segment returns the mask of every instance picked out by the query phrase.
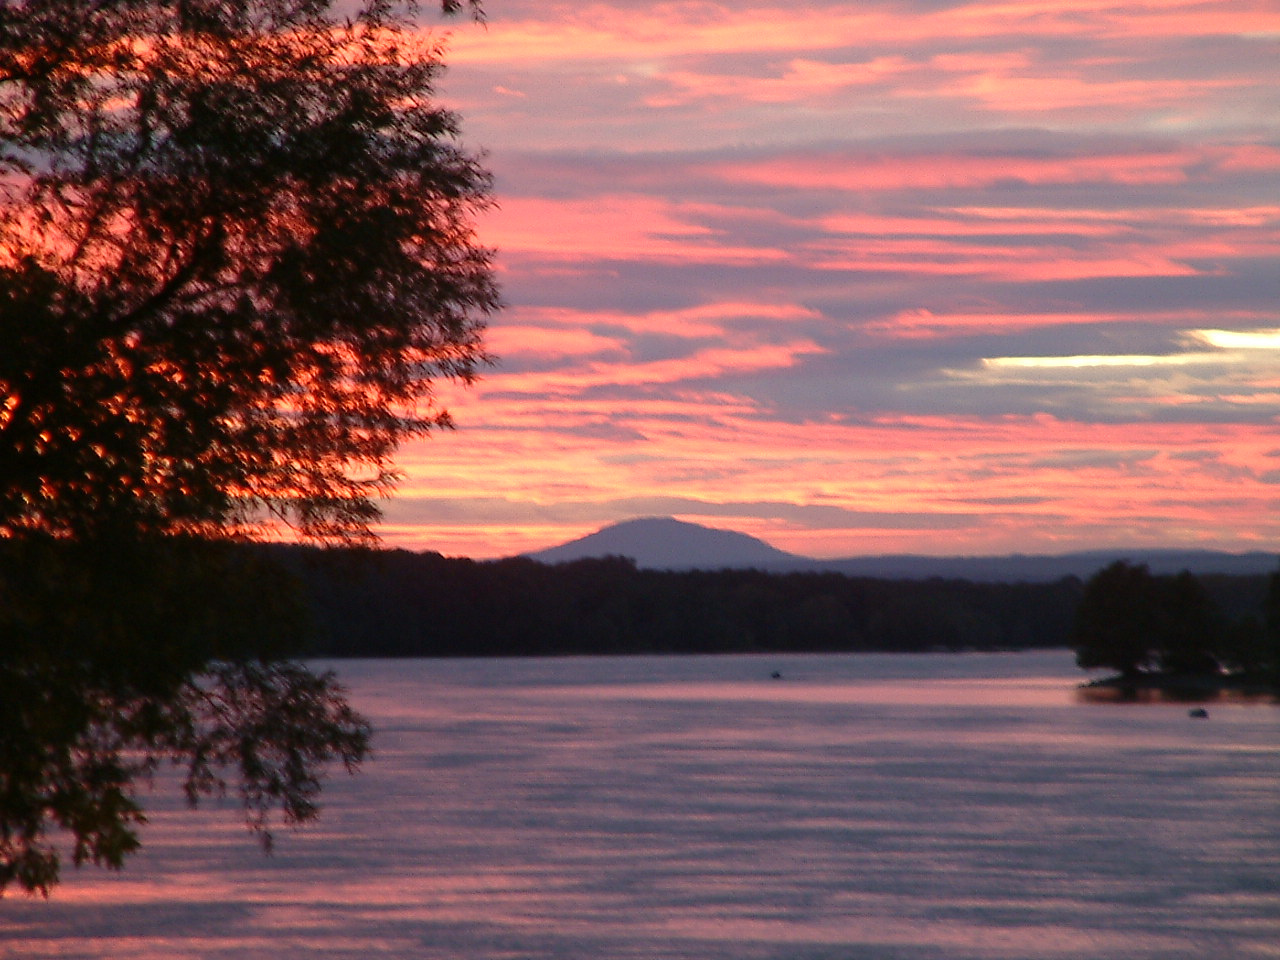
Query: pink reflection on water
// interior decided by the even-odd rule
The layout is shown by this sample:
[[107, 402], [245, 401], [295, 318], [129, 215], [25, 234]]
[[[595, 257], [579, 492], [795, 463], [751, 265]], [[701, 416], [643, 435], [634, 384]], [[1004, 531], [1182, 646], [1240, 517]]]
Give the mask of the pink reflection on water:
[[977, 680], [888, 681], [835, 684], [816, 682], [791, 683], [784, 678], [775, 681], [756, 683], [694, 682], [571, 687], [557, 692], [567, 697], [608, 700], [695, 701], [740, 701], [756, 703], [827, 705], [878, 705], [940, 707], [1046, 707], [1069, 706], [1075, 699], [1075, 687], [1057, 678], [983, 679]]
[[356, 702], [378, 726], [377, 757], [357, 779], [331, 779], [319, 826], [281, 834], [276, 854], [265, 860], [245, 833], [234, 803], [190, 813], [161, 783], [142, 855], [121, 874], [75, 872], [52, 902], [0, 902], [0, 957], [171, 960], [378, 960], [580, 960], [621, 957], [649, 960], [776, 960], [801, 956], [997, 960], [1042, 956], [1054, 960], [1201, 960], [1208, 956], [1262, 956], [1279, 935], [1273, 880], [1280, 824], [1274, 794], [1280, 763], [1275, 711], [1244, 706], [1214, 708], [1211, 722], [1189, 720], [1184, 706], [1121, 707], [1078, 703], [1068, 656], [1049, 657], [637, 659], [609, 661], [339, 663]]
[[[878, 949], [918, 948], [969, 956], [975, 953], [987, 958], [1047, 958], [1068, 956], [1121, 957], [1132, 943], [1125, 933], [1075, 929], [1061, 925], [1031, 923], [998, 927], [953, 921], [934, 921], [896, 916], [887, 911], [883, 913], [851, 914], [831, 923], [797, 925], [783, 920], [765, 920], [749, 915], [728, 918], [716, 916], [700, 920], [677, 919], [665, 926], [671, 933], [712, 941], [728, 939], [764, 942], [796, 948], [837, 947], [853, 943], [872, 945]], [[1176, 937], [1156, 936], [1144, 940], [1143, 950], [1176, 950], [1182, 945]]]

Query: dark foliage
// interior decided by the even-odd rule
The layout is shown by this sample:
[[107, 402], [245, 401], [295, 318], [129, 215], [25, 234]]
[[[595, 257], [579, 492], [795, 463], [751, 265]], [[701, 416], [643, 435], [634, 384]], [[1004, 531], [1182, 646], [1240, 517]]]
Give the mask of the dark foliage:
[[1212, 678], [1230, 672], [1266, 680], [1280, 677], [1280, 616], [1271, 608], [1280, 594], [1280, 574], [1271, 575], [1269, 587], [1262, 577], [1196, 577], [1185, 571], [1175, 576], [1154, 576], [1145, 566], [1118, 561], [1098, 572], [1086, 583], [1071, 631], [1078, 664], [1085, 669], [1105, 668], [1115, 670], [1126, 683], [1136, 683], [1146, 672], [1172, 679]]
[[1079, 666], [1085, 669], [1104, 668], [1114, 669], [1130, 679], [1152, 664], [1159, 644], [1160, 612], [1156, 599], [1156, 580], [1145, 566], [1117, 561], [1096, 574], [1089, 580], [1073, 625], [1072, 639]]
[[[297, 646], [301, 609], [286, 602], [279, 572], [209, 541], [255, 534], [274, 517], [326, 543], [369, 539], [376, 499], [393, 485], [390, 457], [399, 441], [449, 424], [431, 389], [438, 377], [469, 380], [486, 360], [480, 339], [485, 315], [497, 305], [488, 252], [476, 245], [469, 217], [488, 202], [489, 175], [454, 143], [456, 119], [431, 100], [438, 52], [405, 29], [414, 4], [380, 0], [338, 5], [328, 0], [13, 0], [0, 5], [0, 884], [46, 893], [57, 882], [64, 836], [73, 861], [118, 867], [138, 843], [137, 783], [166, 759], [181, 765], [191, 802], [234, 779], [250, 824], [269, 843], [272, 811], [293, 823], [314, 817], [321, 770], [332, 761], [356, 764], [367, 751], [368, 729], [331, 678], [282, 659]], [[478, 4], [441, 0], [446, 14]]]
[[747, 570], [671, 572], [640, 570], [623, 557], [586, 560], [552, 566], [524, 559], [483, 562], [402, 551], [319, 551], [296, 547], [266, 547], [305, 582], [320, 640], [314, 653], [331, 656], [512, 656], [582, 654], [869, 651], [921, 651], [941, 649], [1000, 649], [1065, 646], [1081, 587], [1074, 578], [1051, 584], [995, 584], [960, 581], [889, 581], [822, 573], [778, 574]]
[[314, 818], [322, 768], [336, 759], [350, 768], [367, 754], [369, 727], [347, 704], [332, 675], [319, 675], [279, 657], [299, 650], [308, 623], [300, 592], [278, 565], [227, 544], [174, 540], [88, 544], [40, 538], [0, 540], [0, 893], [10, 884], [47, 895], [59, 877], [61, 832], [69, 834], [72, 861], [117, 867], [139, 846], [137, 828], [145, 819], [137, 794], [139, 783], [163, 761], [181, 767], [188, 801], [226, 790], [225, 776], [233, 776], [249, 824], [269, 847], [271, 814], [278, 809], [287, 824]]
[[1081, 666], [1134, 672], [1156, 667], [1187, 672], [1226, 669], [1263, 677], [1280, 666], [1280, 576], [1155, 577], [1126, 563], [1099, 573], [1086, 585], [1071, 577], [1052, 583], [997, 583], [956, 580], [888, 580], [829, 573], [770, 573], [748, 570], [666, 572], [640, 569], [619, 556], [550, 566], [520, 558], [486, 562], [404, 551], [322, 550], [264, 545], [263, 549], [300, 577], [317, 627], [316, 654], [330, 656], [503, 656], [660, 653], [986, 650], [1076, 647]]
[[487, 252], [475, 244], [468, 216], [487, 203], [488, 175], [453, 142], [457, 122], [430, 97], [440, 65], [435, 50], [409, 35], [397, 13], [404, 4], [370, 0], [348, 21], [332, 14], [328, 0], [101, 0], [79, 3], [28, 0], [0, 5], [0, 413], [0, 534], [100, 535], [108, 525], [157, 533], [226, 535], [275, 514], [317, 539], [363, 538], [393, 480], [389, 458], [398, 442], [449, 421], [431, 400], [434, 377], [469, 379], [486, 359], [480, 341], [483, 316], [497, 304]]

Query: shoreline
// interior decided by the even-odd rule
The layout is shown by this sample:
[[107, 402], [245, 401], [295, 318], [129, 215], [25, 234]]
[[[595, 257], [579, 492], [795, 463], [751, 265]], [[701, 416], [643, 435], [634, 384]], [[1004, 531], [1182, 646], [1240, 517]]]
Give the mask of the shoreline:
[[1077, 688], [1084, 699], [1117, 702], [1257, 702], [1270, 700], [1280, 705], [1280, 681], [1263, 676], [1236, 674], [1196, 675], [1147, 672], [1134, 677], [1115, 675], [1083, 683]]

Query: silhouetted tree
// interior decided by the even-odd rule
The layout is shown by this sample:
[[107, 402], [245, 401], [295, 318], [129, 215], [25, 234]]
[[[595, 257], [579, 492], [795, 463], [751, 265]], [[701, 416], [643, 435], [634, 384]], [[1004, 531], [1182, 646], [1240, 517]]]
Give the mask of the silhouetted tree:
[[1220, 672], [1218, 654], [1223, 644], [1224, 625], [1220, 621], [1217, 606], [1197, 578], [1186, 570], [1171, 578], [1162, 578], [1158, 598], [1160, 623], [1157, 637], [1159, 666], [1162, 670], [1174, 674], [1206, 675]]
[[251, 824], [267, 838], [268, 813], [279, 807], [288, 822], [313, 817], [321, 769], [331, 759], [356, 764], [366, 753], [368, 731], [333, 680], [282, 659], [291, 614], [272, 599], [271, 577], [230, 562], [209, 539], [249, 536], [274, 517], [323, 542], [368, 539], [378, 498], [394, 484], [389, 460], [398, 442], [449, 422], [433, 399], [433, 379], [469, 380], [483, 362], [482, 319], [497, 303], [488, 252], [475, 244], [469, 217], [488, 202], [487, 173], [454, 143], [455, 118], [431, 100], [438, 53], [408, 29], [412, 4], [374, 0], [332, 8], [332, 0], [14, 0], [0, 6], [0, 882], [47, 894], [58, 879], [60, 832], [69, 833], [72, 860], [118, 866], [137, 844], [135, 782], [167, 756], [185, 766], [188, 797], [220, 789], [221, 769], [234, 770]]
[[268, 511], [320, 539], [364, 537], [394, 479], [389, 460], [398, 442], [449, 422], [431, 398], [434, 377], [470, 379], [485, 358], [480, 339], [484, 314], [497, 305], [488, 252], [476, 245], [468, 216], [487, 203], [488, 175], [452, 142], [456, 119], [431, 100], [439, 62], [430, 43], [413, 39], [390, 2], [367, 0], [350, 21], [334, 19], [329, 0], [100, 0], [82, 4], [29, 0], [0, 6], [0, 439], [0, 533], [37, 531], [85, 537], [111, 523], [161, 533], [225, 533], [251, 527]]
[[1276, 649], [1269, 637], [1263, 620], [1256, 616], [1246, 615], [1230, 623], [1224, 630], [1219, 655], [1224, 666], [1229, 670], [1238, 672], [1246, 676], [1262, 678], [1275, 675]]
[[1231, 632], [1216, 602], [1196, 576], [1186, 571], [1174, 576], [1153, 576], [1145, 566], [1118, 561], [1098, 572], [1086, 583], [1071, 634], [1079, 665], [1087, 669], [1106, 667], [1118, 670], [1124, 679], [1133, 682], [1144, 668], [1155, 666], [1170, 676], [1209, 675], [1220, 673], [1224, 662], [1232, 662], [1232, 644], [1238, 645], [1237, 657], [1248, 655], [1248, 627], [1243, 621]]
[[314, 817], [322, 767], [337, 759], [350, 769], [366, 755], [370, 728], [349, 706], [331, 674], [318, 675], [280, 656], [295, 650], [305, 628], [302, 607], [279, 567], [223, 545], [194, 541], [82, 543], [26, 538], [0, 542], [0, 834], [0, 892], [9, 884], [47, 894], [59, 878], [61, 831], [69, 832], [72, 861], [118, 867], [139, 844], [136, 827], [145, 821], [137, 796], [137, 781], [166, 761], [184, 769], [183, 788], [189, 801], [226, 790], [225, 777], [233, 777], [250, 826], [269, 847], [271, 814], [278, 808], [287, 824]]
[[1261, 643], [1256, 659], [1258, 672], [1265, 674], [1273, 685], [1280, 687], [1280, 570], [1271, 574], [1268, 581], [1268, 589], [1265, 602]]
[[1116, 561], [1098, 572], [1086, 583], [1073, 626], [1072, 641], [1078, 665], [1084, 669], [1105, 668], [1116, 669], [1125, 679], [1134, 680], [1142, 670], [1153, 663], [1159, 643], [1161, 614], [1155, 579], [1146, 566]]

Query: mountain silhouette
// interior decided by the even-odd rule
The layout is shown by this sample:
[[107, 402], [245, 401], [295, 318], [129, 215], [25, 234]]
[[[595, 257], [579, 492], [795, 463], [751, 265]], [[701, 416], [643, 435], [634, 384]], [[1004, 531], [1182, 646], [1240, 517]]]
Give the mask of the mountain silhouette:
[[937, 578], [992, 582], [1049, 582], [1071, 576], [1085, 579], [1115, 560], [1146, 564], [1154, 574], [1172, 574], [1185, 570], [1198, 574], [1261, 575], [1277, 570], [1277, 555], [1268, 551], [1237, 554], [1206, 550], [1095, 550], [1056, 555], [958, 556], [891, 555], [817, 559], [786, 553], [755, 537], [734, 531], [710, 528], [668, 517], [651, 517], [625, 521], [564, 544], [523, 556], [548, 564], [608, 556], [630, 557], [643, 569], [669, 570], [753, 568], [773, 572], [825, 572], [857, 577], [909, 580]]
[[543, 563], [559, 563], [604, 556], [620, 556], [632, 558], [639, 567], [649, 569], [711, 569], [785, 566], [805, 559], [777, 549], [761, 540], [739, 532], [711, 528], [666, 517], [651, 517], [630, 520], [609, 526], [582, 538], [525, 556]]

